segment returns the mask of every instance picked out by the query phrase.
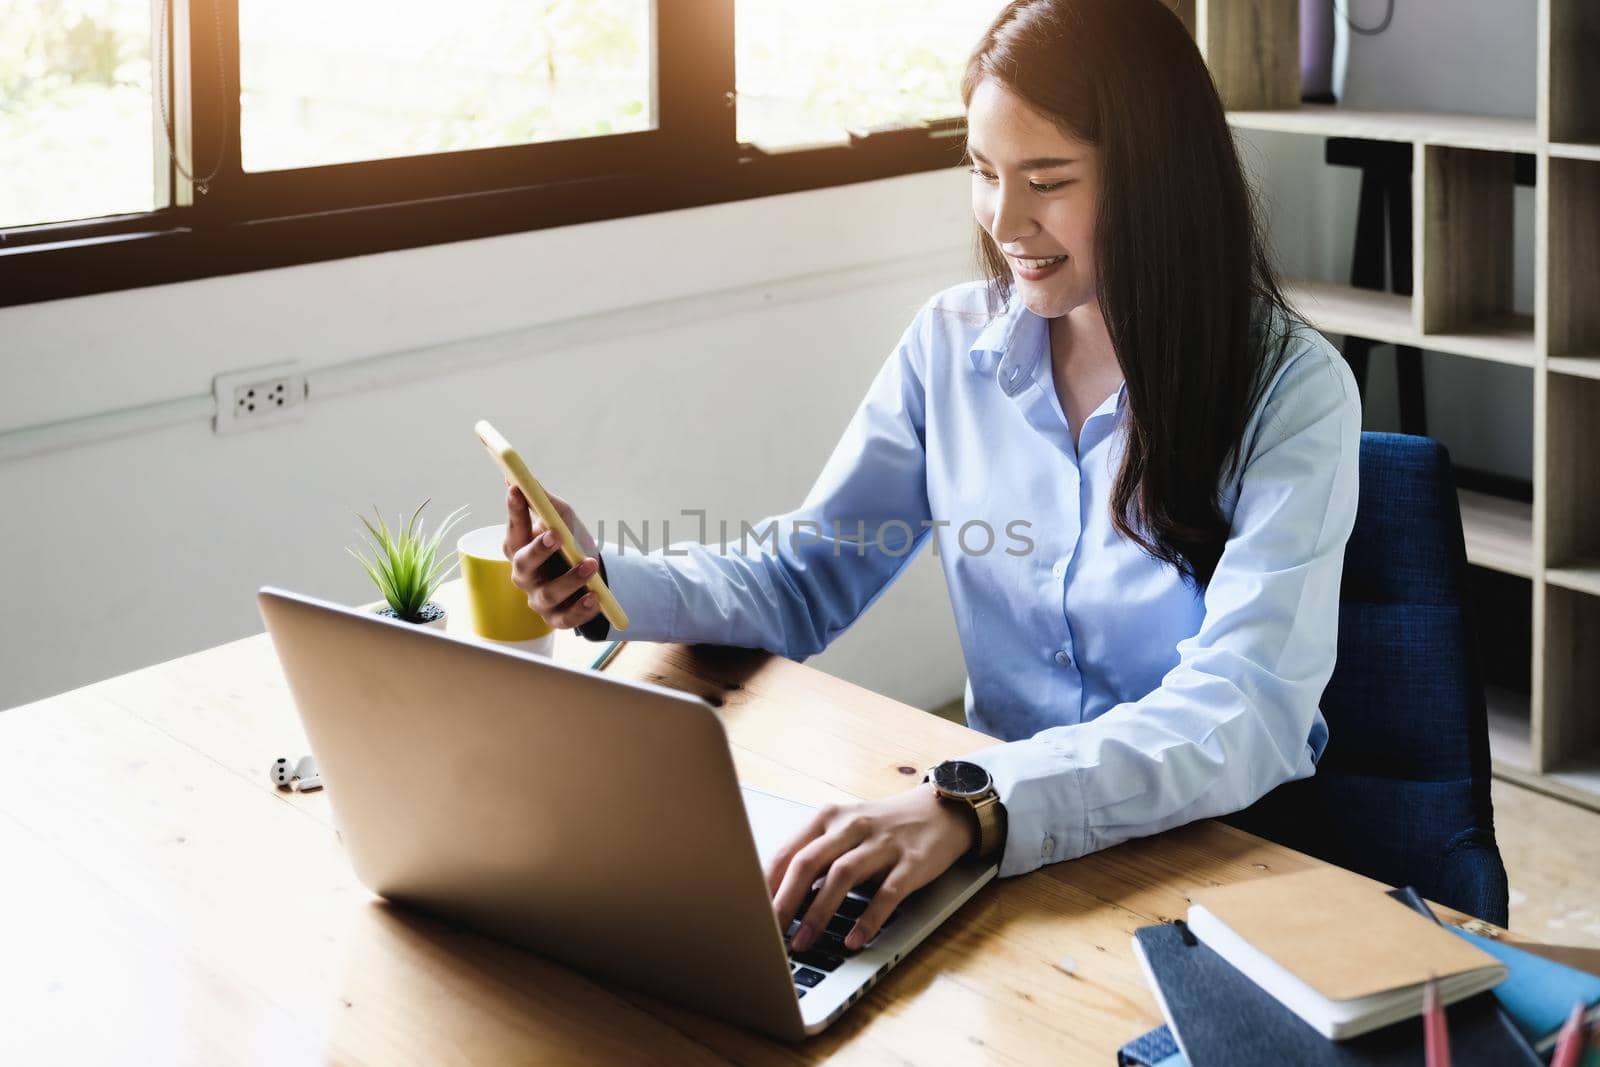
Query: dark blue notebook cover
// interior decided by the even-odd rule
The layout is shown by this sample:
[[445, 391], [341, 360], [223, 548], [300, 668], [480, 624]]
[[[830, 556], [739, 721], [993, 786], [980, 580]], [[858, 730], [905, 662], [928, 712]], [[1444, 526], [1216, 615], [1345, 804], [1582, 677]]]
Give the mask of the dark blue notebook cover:
[[[1415, 1067], [1422, 1059], [1423, 1041], [1421, 1020], [1413, 1018], [1346, 1041], [1331, 1042], [1177, 924], [1164, 924], [1137, 929], [1135, 938], [1153, 978], [1164, 1012], [1190, 1067], [1249, 1067], [1254, 1064], [1359, 1065], [1366, 1067]], [[1492, 993], [1482, 993], [1447, 1008], [1453, 1067], [1524, 1065], [1538, 1067], [1543, 1063], [1500, 1011]]]
[[1117, 1067], [1188, 1067], [1169, 1028], [1162, 1025], [1124, 1044], [1118, 1051]]

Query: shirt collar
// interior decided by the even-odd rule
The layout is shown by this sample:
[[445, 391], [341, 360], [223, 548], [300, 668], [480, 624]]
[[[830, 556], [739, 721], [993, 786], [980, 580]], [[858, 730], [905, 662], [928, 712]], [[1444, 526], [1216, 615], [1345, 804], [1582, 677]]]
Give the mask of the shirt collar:
[[1125, 404], [1126, 390], [1125, 380], [1113, 394], [1106, 399], [1088, 418], [1092, 419], [1104, 415], [1113, 415], [1119, 413]]
[[993, 375], [1006, 395], [1014, 395], [1027, 387], [1041, 356], [1048, 348], [1047, 322], [1027, 309], [1014, 289], [1004, 309], [986, 325], [970, 348], [969, 355], [975, 370], [982, 374]]
[[[1049, 350], [1048, 322], [1027, 309], [1014, 288], [1003, 310], [986, 325], [970, 348], [969, 357], [975, 370], [982, 374], [992, 375], [1008, 396], [1013, 396], [1025, 388], [1034, 375], [1041, 356]], [[1125, 405], [1126, 381], [1090, 415], [1089, 419], [1108, 414], [1118, 414]]]

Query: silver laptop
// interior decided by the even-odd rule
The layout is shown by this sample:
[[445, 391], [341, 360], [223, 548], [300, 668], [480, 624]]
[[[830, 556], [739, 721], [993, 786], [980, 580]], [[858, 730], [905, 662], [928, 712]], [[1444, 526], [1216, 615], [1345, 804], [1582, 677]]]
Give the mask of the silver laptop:
[[358, 878], [376, 894], [538, 951], [587, 972], [780, 1038], [794, 1040], [822, 1031], [994, 875], [997, 868], [958, 865], [904, 902], [873, 943], [852, 954], [841, 941], [867, 897], [852, 892], [826, 933], [807, 952], [792, 952], [775, 919], [764, 878], [764, 861], [796, 833], [813, 809], [792, 800], [740, 787], [722, 723], [707, 702], [689, 694], [552, 663], [546, 659], [268, 588], [258, 600], [324, 781], [342, 840]]

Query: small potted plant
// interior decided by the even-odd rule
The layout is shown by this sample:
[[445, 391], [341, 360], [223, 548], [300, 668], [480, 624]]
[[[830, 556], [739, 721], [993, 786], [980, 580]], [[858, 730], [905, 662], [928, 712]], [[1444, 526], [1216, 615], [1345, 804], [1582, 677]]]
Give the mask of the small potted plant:
[[431, 535], [424, 534], [419, 524], [421, 513], [430, 501], [424, 500], [404, 526], [391, 531], [375, 507], [376, 524], [358, 515], [367, 532], [363, 539], [370, 555], [347, 549], [362, 566], [385, 598], [375, 613], [409, 623], [443, 629], [446, 621], [446, 610], [431, 599], [438, 588], [447, 579], [446, 567], [454, 553], [439, 554], [439, 549], [447, 533], [465, 513], [465, 507], [453, 511]]

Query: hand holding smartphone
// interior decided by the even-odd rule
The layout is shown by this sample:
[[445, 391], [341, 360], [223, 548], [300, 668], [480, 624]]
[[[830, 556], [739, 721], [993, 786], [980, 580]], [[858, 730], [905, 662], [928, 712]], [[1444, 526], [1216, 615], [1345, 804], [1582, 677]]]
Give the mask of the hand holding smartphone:
[[[558, 577], [582, 561], [585, 555], [542, 487], [525, 462], [507, 440], [486, 421], [480, 420], [474, 427], [480, 441], [510, 482], [518, 487], [534, 512], [545, 526], [556, 534], [560, 541], [557, 553], [552, 556], [547, 567], [558, 562], [564, 564], [558, 573], [540, 572], [548, 578]], [[595, 573], [584, 583], [584, 587], [595, 595], [603, 617], [617, 630], [626, 630], [629, 624], [628, 617], [607, 586], [600, 573]]]

